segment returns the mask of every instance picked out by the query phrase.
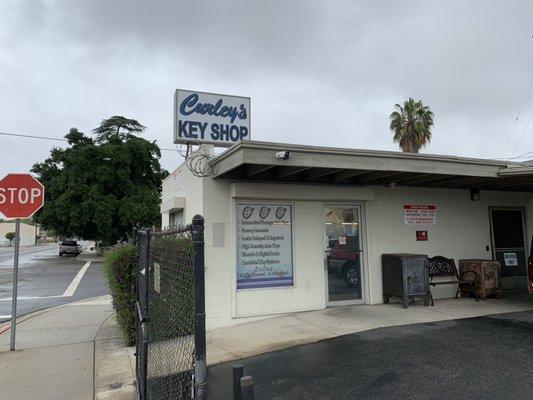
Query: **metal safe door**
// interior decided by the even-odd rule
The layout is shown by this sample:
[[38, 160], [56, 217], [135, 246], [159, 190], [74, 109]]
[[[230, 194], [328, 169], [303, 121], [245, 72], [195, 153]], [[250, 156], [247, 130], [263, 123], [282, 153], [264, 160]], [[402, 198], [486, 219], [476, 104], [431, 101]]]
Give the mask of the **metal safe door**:
[[420, 258], [408, 258], [404, 260], [404, 277], [405, 293], [410, 296], [413, 295], [421, 295], [427, 292], [427, 272], [426, 263], [424, 259]]

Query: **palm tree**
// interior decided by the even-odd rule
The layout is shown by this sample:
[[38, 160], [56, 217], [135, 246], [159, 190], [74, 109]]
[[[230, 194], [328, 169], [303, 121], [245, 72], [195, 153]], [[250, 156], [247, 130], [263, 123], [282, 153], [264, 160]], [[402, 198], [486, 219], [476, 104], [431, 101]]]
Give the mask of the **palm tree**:
[[416, 101], [412, 98], [410, 98], [402, 104], [395, 104], [395, 109], [390, 116], [390, 128], [394, 133], [394, 142], [398, 143], [403, 152], [418, 153], [421, 148], [430, 142], [432, 134], [431, 129], [433, 126], [433, 119], [434, 115], [430, 108], [424, 105], [420, 100]]

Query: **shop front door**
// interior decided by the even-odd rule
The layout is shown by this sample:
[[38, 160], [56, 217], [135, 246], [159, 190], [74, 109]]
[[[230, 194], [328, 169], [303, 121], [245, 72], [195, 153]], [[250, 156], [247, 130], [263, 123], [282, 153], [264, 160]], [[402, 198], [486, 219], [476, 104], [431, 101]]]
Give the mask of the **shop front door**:
[[524, 225], [524, 213], [523, 209], [503, 208], [491, 208], [490, 211], [492, 232], [493, 254], [494, 259], [499, 261], [501, 267], [502, 287], [503, 290], [525, 289], [527, 284], [527, 255]]
[[363, 301], [363, 257], [361, 241], [362, 224], [361, 219], [361, 206], [325, 206], [325, 265], [328, 303], [357, 303]]

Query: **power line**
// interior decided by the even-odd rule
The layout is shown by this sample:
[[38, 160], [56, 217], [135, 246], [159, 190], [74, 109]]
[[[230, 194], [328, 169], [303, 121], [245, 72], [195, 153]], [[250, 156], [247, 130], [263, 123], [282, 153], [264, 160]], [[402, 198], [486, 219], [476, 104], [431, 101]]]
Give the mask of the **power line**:
[[10, 136], [17, 137], [30, 138], [34, 138], [48, 140], [62, 141], [66, 142], [67, 141], [66, 139], [50, 137], [40, 136], [32, 135], [20, 134], [8, 133], [4, 132], [0, 132], [0, 135]]
[[512, 157], [494, 158], [492, 159], [499, 160], [514, 160], [526, 157], [527, 156], [533, 157], [533, 151], [532, 151], [525, 153], [518, 156]]
[[533, 78], [527, 90], [519, 110], [512, 127], [509, 133], [507, 141], [504, 147], [502, 154], [503, 157], [511, 140], [513, 135], [514, 130], [517, 124], [522, 111], [525, 104], [528, 98], [530, 93], [533, 86]]
[[512, 153], [511, 152], [511, 157], [513, 157], [519, 146], [529, 126], [533, 119], [533, 113], [532, 113], [529, 118], [518, 141], [515, 146]]
[[[43, 136], [32, 135], [22, 134], [9, 133], [5, 132], [0, 132], [0, 135], [10, 136], [13, 137], [30, 138], [46, 140], [60, 141], [64, 142], [68, 142], [68, 140], [67, 139], [51, 137]], [[180, 150], [176, 149], [164, 148], [160, 148], [160, 150], [178, 152], [179, 154]]]
[[[12, 137], [31, 138], [45, 140], [49, 140], [67, 142], [69, 141], [67, 139], [35, 135], [19, 134], [12, 133], [0, 132], [0, 135], [10, 136]], [[509, 157], [493, 158], [499, 160], [514, 160], [522, 158], [526, 156], [533, 156], [533, 151], [531, 151], [514, 157], [513, 156]], [[178, 152], [181, 156], [185, 157], [181, 149], [161, 148], [159, 150], [166, 151]], [[533, 120], [533, 116], [529, 121]]]

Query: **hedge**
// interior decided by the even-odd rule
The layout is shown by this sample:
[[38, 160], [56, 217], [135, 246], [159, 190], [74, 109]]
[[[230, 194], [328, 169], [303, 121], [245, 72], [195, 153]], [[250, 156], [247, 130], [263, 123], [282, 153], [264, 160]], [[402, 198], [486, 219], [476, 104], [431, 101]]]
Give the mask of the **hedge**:
[[135, 344], [135, 286], [137, 270], [136, 257], [137, 251], [135, 247], [129, 244], [122, 244], [111, 248], [106, 251], [104, 257], [104, 271], [106, 278], [113, 300], [113, 306], [116, 312], [118, 324], [125, 342], [130, 346]]

